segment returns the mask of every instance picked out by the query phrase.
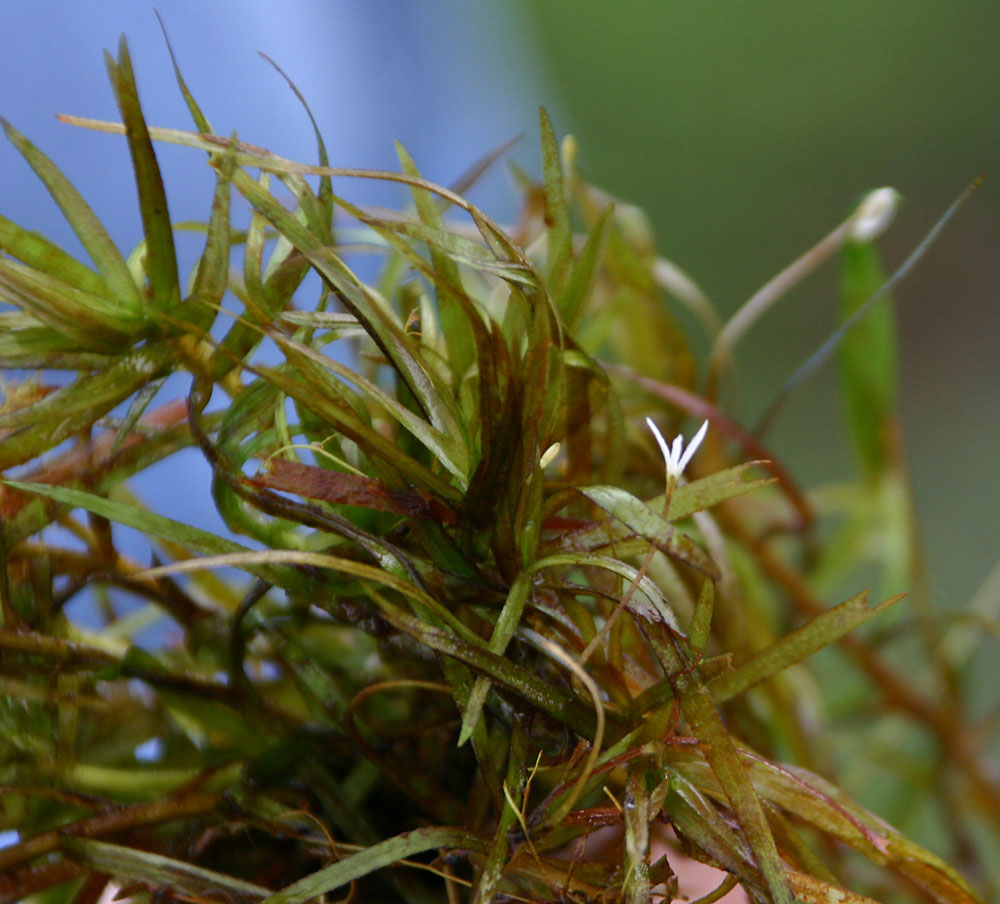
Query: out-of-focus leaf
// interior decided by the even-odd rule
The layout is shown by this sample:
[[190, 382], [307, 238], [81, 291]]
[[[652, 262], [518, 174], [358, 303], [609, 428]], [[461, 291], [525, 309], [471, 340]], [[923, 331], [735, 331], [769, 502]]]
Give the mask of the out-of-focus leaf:
[[135, 174], [146, 246], [146, 259], [144, 269], [149, 279], [150, 301], [161, 310], [169, 310], [179, 302], [179, 284], [173, 230], [170, 222], [165, 191], [152, 143], [139, 100], [132, 64], [124, 35], [119, 44], [118, 62], [106, 53], [105, 60], [125, 129]]
[[205, 896], [222, 893], [233, 900], [252, 904], [271, 894], [270, 890], [244, 880], [161, 855], [116, 844], [85, 838], [78, 838], [68, 834], [63, 836], [62, 847], [74, 860], [115, 878], [139, 882], [152, 888], [165, 887], [194, 896]]
[[82, 376], [70, 384], [57, 390], [30, 407], [0, 415], [0, 428], [15, 428], [14, 432], [0, 443], [0, 470], [24, 462], [86, 428], [147, 383], [161, 375], [173, 362], [172, 349], [163, 346], [148, 345], [117, 360], [107, 369]]
[[[73, 448], [49, 459], [44, 465], [25, 476], [28, 481], [65, 484], [81, 484], [97, 494], [103, 494], [129, 477], [190, 444], [192, 439], [185, 419], [172, 418], [168, 405], [153, 414], [143, 433], [132, 434], [123, 441], [116, 457], [106, 455], [114, 438], [109, 435], [98, 436], [90, 448]], [[28, 497], [5, 490], [0, 493], [0, 521], [3, 531], [3, 540], [9, 548], [45, 527], [57, 516], [60, 507], [52, 500], [33, 495]]]
[[[892, 299], [886, 294], [845, 335], [839, 351], [841, 375], [849, 427], [857, 455], [866, 474], [873, 478], [892, 466], [893, 420], [897, 407], [897, 341]], [[884, 285], [885, 277], [874, 242], [851, 241], [845, 244], [842, 253], [841, 286], [843, 319], [849, 317]]]
[[942, 859], [894, 831], [890, 837], [890, 861], [893, 868], [903, 875], [941, 904], [982, 904], [982, 900], [962, 877]]
[[714, 562], [688, 537], [679, 531], [638, 498], [619, 488], [611, 486], [592, 486], [579, 488], [581, 493], [670, 557], [689, 565], [713, 580], [719, 580], [720, 572]]
[[872, 609], [867, 605], [868, 592], [864, 591], [816, 617], [803, 627], [782, 637], [764, 650], [760, 651], [736, 668], [715, 678], [709, 686], [715, 701], [722, 703], [757, 683], [778, 673], [838, 640], [853, 629], [865, 623], [902, 599], [903, 595], [893, 596]]

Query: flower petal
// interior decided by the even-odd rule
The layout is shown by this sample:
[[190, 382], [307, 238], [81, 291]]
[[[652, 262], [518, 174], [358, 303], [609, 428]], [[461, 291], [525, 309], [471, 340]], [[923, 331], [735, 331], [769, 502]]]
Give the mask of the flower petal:
[[663, 455], [665, 463], [669, 469], [671, 457], [671, 452], [668, 444], [657, 426], [650, 417], [646, 417], [647, 424], [653, 433]]
[[707, 432], [709, 423], [706, 419], [700, 428], [692, 438], [678, 464], [678, 474], [682, 473], [696, 452], [703, 440]]

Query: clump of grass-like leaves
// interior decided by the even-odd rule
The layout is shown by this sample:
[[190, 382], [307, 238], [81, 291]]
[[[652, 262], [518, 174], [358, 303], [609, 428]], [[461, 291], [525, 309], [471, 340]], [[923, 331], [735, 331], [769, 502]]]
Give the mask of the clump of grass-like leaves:
[[[927, 680], [911, 684], [860, 628], [897, 599], [869, 607], [866, 591], [832, 606], [815, 591], [816, 575], [850, 574], [852, 558], [816, 545], [814, 503], [758, 440], [726, 414], [716, 395], [737, 338], [789, 283], [840, 250], [848, 315], [884, 282], [861, 209], [718, 332], [713, 308], [683, 274], [656, 254], [642, 215], [585, 183], [541, 114], [542, 182], [517, 174], [525, 203], [516, 227], [504, 230], [455, 191], [426, 182], [402, 147], [399, 173], [331, 169], [319, 134], [319, 166], [302, 165], [216, 135], [178, 74], [197, 132], [150, 128], [143, 118], [126, 45], [108, 65], [123, 124], [72, 121], [127, 137], [145, 234], [139, 250], [126, 257], [54, 164], [8, 123], [3, 128], [58, 203], [92, 261], [84, 265], [41, 236], [0, 217], [0, 366], [36, 376], [9, 381], [1, 414], [0, 669], [0, 828], [18, 831], [17, 842], [0, 850], [0, 900], [95, 901], [108, 881], [156, 900], [298, 903], [329, 894], [365, 901], [644, 901], [677, 895], [676, 850], [720, 868], [721, 893], [738, 883], [754, 902], [897, 900], [901, 889], [953, 904], [978, 898], [954, 869], [880, 820], [832, 784], [837, 757], [804, 659], [835, 643], [881, 704], [933, 738], [936, 759], [953, 777], [940, 823], [978, 797], [985, 825], [1000, 826], [1000, 790], [956, 704], [955, 662], [929, 652]], [[842, 346], [850, 422], [863, 464], [864, 531], [897, 531], [909, 515], [894, 427], [892, 312], [883, 298]], [[212, 466], [214, 500], [227, 526], [251, 546], [156, 514], [126, 491], [128, 477], [193, 444]], [[173, 142], [205, 153], [218, 178], [201, 255], [191, 279], [182, 281], [153, 141]], [[174, 641], [152, 650], [132, 642], [135, 624], [106, 608], [106, 631], [87, 631], [65, 616], [77, 594], [111, 589], [137, 597], [175, 626]], [[391, 179], [412, 192], [412, 206], [398, 214], [357, 208], [335, 192], [334, 179]], [[716, 343], [705, 379], [665, 295], [690, 306]], [[119, 552], [114, 525], [129, 525], [151, 540], [157, 567], [145, 568]], [[364, 283], [345, 262], [345, 246], [362, 241], [383, 257], [377, 281]], [[701, 447], [667, 448], [666, 470], [647, 416], [669, 437], [708, 419]], [[974, 868], [984, 844], [956, 825], [944, 843]], [[161, 383], [178, 369], [190, 376], [187, 399], [163, 398]], [[245, 230], [230, 224], [233, 189], [253, 211]], [[311, 271], [323, 281], [319, 298], [304, 298], [299, 286]], [[218, 577], [220, 566], [240, 568], [247, 579]]]

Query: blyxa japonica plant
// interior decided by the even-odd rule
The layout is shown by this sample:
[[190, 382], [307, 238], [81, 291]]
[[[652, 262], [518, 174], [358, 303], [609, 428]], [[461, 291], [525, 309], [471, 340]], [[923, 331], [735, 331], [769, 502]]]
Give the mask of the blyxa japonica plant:
[[[637, 902], [675, 900], [684, 889], [682, 854], [719, 870], [708, 904], [732, 890], [755, 902], [980, 901], [965, 877], [989, 890], [1000, 817], [1000, 786], [976, 731], [962, 719], [960, 670], [972, 649], [968, 634], [928, 636], [919, 669], [902, 669], [882, 646], [908, 622], [862, 590], [845, 602], [826, 599], [821, 588], [855, 567], [836, 531], [817, 533], [818, 503], [719, 401], [735, 341], [783, 289], [833, 253], [841, 257], [846, 331], [837, 334], [849, 424], [860, 462], [851, 531], [895, 536], [883, 567], [907, 572], [915, 558], [895, 416], [891, 311], [873, 242], [895, 200], [881, 190], [721, 327], [699, 290], [656, 252], [642, 214], [591, 187], [576, 173], [572, 140], [559, 144], [541, 114], [541, 182], [514, 172], [525, 204], [515, 227], [503, 228], [453, 190], [426, 182], [402, 147], [399, 173], [332, 169], [318, 133], [319, 166], [295, 163], [233, 139], [218, 138], [178, 74], [196, 131], [148, 127], [125, 43], [108, 66], [123, 123], [74, 122], [125, 136], [132, 154], [144, 239], [126, 256], [52, 161], [8, 123], [3, 128], [63, 211], [91, 260], [85, 265], [43, 237], [0, 217], [0, 364], [10, 372], [0, 415], [0, 603], [0, 832], [0, 901], [93, 902], [114, 892], [143, 902]], [[865, 770], [889, 749], [883, 725], [919, 741], [902, 779], [905, 798], [926, 800], [935, 816], [929, 841], [953, 866], [880, 819], [837, 785], [839, 772]], [[175, 142], [207, 157], [217, 183], [195, 271], [184, 282], [153, 142]], [[225, 536], [156, 513], [126, 488], [129, 477], [190, 446], [206, 458]], [[411, 203], [397, 214], [352, 205], [334, 189], [352, 179], [394, 180]], [[829, 646], [832, 669], [864, 692], [841, 696], [836, 720], [806, 660]], [[678, 302], [688, 305], [714, 348], [703, 367], [675, 317]], [[148, 537], [154, 558], [140, 564], [121, 551], [121, 524]], [[348, 264], [360, 243], [382, 257], [377, 280], [365, 283]], [[71, 620], [66, 605], [86, 594], [104, 622], [99, 630]], [[153, 618], [169, 622], [165, 643], [141, 645], [134, 634]], [[249, 225], [231, 224], [232, 195], [250, 205]], [[183, 373], [186, 397], [168, 398], [166, 376]]]

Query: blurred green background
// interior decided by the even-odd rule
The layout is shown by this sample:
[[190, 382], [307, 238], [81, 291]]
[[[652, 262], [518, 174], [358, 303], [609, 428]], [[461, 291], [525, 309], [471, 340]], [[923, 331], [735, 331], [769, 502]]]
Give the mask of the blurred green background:
[[[650, 211], [662, 251], [695, 278], [725, 315], [842, 219], [863, 192], [882, 185], [897, 187], [905, 199], [896, 222], [879, 244], [890, 271], [909, 253], [952, 200], [981, 172], [991, 176], [896, 294], [902, 358], [902, 414], [936, 601], [947, 607], [963, 606], [994, 566], [1000, 545], [1000, 400], [1000, 278], [997, 267], [1000, 214], [996, 167], [1000, 154], [1000, 4], [888, 0], [879, 3], [811, 2], [661, 2], [581, 0], [571, 3], [514, 1], [533, 33], [552, 90], [557, 130], [578, 135], [582, 169], [591, 180]], [[753, 424], [777, 388], [832, 330], [837, 318], [837, 270], [831, 265], [780, 302], [744, 340], [737, 359], [739, 386], [731, 380], [726, 400], [744, 423]], [[775, 452], [790, 461], [806, 486], [843, 476], [850, 466], [835, 369], [828, 366], [788, 403], [768, 438]]]

